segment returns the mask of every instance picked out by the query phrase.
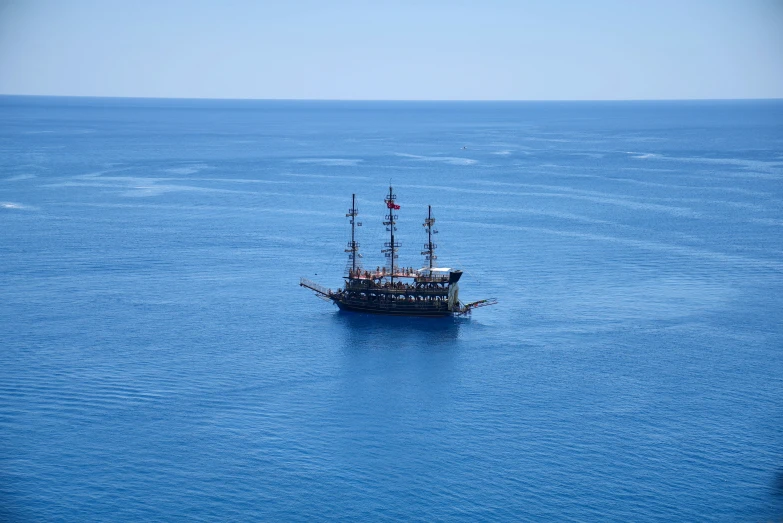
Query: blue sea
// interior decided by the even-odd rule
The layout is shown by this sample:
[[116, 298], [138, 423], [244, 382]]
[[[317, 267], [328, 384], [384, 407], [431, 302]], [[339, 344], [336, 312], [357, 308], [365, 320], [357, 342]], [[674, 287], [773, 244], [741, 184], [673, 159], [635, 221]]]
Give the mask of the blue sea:
[[[257, 521], [651, 521], [758, 522], [783, 521], [783, 101], [581, 102], [399, 102], [158, 100], [2, 96], [0, 111], [0, 521], [18, 522]], [[460, 293], [463, 302], [496, 297], [499, 303], [453, 319], [397, 318], [344, 313], [299, 286], [300, 276], [337, 289], [346, 268], [351, 194], [357, 195], [360, 248], [364, 267], [383, 265], [385, 195], [391, 183], [398, 198], [400, 265], [421, 267], [427, 204], [433, 205], [439, 266], [464, 269]]]

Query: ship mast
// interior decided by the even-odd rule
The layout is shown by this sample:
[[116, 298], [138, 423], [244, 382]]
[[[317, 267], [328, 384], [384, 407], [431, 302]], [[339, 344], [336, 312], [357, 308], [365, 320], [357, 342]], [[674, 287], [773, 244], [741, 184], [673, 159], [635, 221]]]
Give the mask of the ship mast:
[[348, 252], [352, 263], [351, 268], [351, 277], [355, 277], [357, 268], [357, 262], [359, 243], [355, 241], [356, 216], [358, 215], [358, 210], [355, 203], [355, 194], [352, 194], [352, 205], [345, 217], [350, 217], [351, 229], [351, 240], [348, 244], [348, 249], [345, 249], [345, 252]]
[[401, 207], [395, 204], [396, 195], [394, 194], [390, 185], [388, 196], [384, 199], [389, 213], [385, 216], [388, 221], [383, 222], [387, 227], [390, 232], [390, 241], [385, 243], [385, 247], [382, 251], [390, 261], [391, 277], [391, 283], [394, 283], [394, 276], [395, 260], [398, 256], [395, 251], [400, 245], [399, 243], [395, 243], [394, 236], [397, 215], [393, 212]]
[[438, 246], [432, 242], [432, 234], [438, 231], [433, 231], [432, 226], [434, 225], [435, 221], [431, 213], [431, 206], [428, 205], [428, 215], [423, 225], [426, 229], [428, 236], [428, 242], [424, 246], [425, 250], [421, 254], [426, 256], [426, 258], [429, 262], [429, 268], [432, 269], [434, 261], [438, 257], [434, 255], [434, 249]]

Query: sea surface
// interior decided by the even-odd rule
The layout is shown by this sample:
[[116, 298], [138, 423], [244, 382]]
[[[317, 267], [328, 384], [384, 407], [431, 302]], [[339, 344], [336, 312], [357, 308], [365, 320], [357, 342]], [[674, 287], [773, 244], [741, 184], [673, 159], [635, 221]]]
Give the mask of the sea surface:
[[[236, 101], [19, 97], [0, 96], [0, 520], [14, 522], [261, 521], [652, 521], [783, 522], [783, 101], [509, 103]], [[437, 219], [438, 265], [463, 269], [462, 301], [496, 297], [499, 303], [458, 319], [389, 318], [341, 312], [298, 284], [303, 276], [335, 289], [341, 285], [350, 230], [346, 213], [355, 192], [360, 213], [358, 235], [365, 268], [382, 265], [384, 197], [391, 183], [398, 198], [400, 264], [421, 267], [427, 204]]]

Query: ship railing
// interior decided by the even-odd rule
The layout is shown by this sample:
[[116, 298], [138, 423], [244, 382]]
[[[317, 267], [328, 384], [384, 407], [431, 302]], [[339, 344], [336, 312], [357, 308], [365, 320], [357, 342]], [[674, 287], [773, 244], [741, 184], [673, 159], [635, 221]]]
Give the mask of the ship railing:
[[352, 270], [348, 271], [347, 277], [350, 278], [365, 280], [375, 280], [383, 278], [387, 278], [393, 276], [396, 278], [410, 278], [423, 283], [444, 283], [449, 281], [449, 276], [426, 276], [414, 270], [395, 270], [394, 274], [384, 268], [382, 271], [358, 269], [355, 273]]
[[447, 296], [448, 292], [448, 289], [417, 289], [413, 287], [401, 288], [375, 287], [370, 287], [348, 284], [345, 289], [347, 290], [371, 294], [395, 295], [428, 296]]

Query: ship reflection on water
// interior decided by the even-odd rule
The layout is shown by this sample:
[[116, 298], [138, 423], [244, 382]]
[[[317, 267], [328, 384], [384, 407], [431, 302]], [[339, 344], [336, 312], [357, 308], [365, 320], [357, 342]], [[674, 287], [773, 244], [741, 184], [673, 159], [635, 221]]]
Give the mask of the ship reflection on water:
[[348, 341], [355, 346], [364, 347], [385, 347], [394, 348], [415, 346], [430, 347], [452, 345], [459, 340], [460, 329], [463, 324], [470, 322], [470, 318], [456, 317], [428, 318], [405, 316], [391, 316], [339, 311], [333, 315], [333, 321], [345, 328], [345, 335]]
[[773, 482], [773, 493], [778, 496], [783, 497], [783, 468], [780, 468], [775, 475]]

